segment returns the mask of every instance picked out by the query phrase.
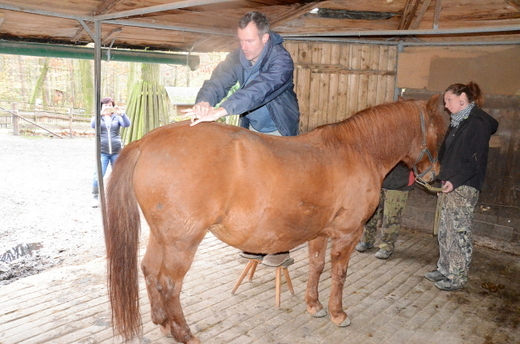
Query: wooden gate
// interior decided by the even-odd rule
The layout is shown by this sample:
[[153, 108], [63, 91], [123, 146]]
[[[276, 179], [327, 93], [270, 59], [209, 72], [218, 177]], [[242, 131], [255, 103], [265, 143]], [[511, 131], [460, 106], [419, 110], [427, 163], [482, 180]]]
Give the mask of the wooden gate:
[[285, 41], [284, 45], [291, 54], [295, 64], [295, 85], [301, 114], [300, 125], [300, 133], [307, 132], [320, 125], [340, 121], [365, 108], [387, 102], [393, 101], [396, 75], [397, 57], [397, 47], [384, 45], [343, 44], [333, 43]]

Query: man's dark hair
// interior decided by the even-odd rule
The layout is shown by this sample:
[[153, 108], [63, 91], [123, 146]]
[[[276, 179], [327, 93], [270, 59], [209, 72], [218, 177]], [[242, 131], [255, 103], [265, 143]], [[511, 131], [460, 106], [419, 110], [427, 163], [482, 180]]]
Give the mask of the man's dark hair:
[[270, 28], [270, 24], [268, 19], [266, 15], [260, 12], [253, 11], [247, 13], [240, 19], [238, 27], [243, 30], [251, 21], [255, 24], [258, 29], [260, 37], [264, 35], [264, 34], [269, 32]]

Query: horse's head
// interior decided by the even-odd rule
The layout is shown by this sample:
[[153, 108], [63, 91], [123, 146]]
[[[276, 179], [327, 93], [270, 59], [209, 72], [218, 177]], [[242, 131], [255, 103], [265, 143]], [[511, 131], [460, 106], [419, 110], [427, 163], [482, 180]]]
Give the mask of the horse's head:
[[417, 181], [422, 184], [434, 181], [440, 170], [440, 165], [438, 161], [438, 152], [447, 128], [447, 122], [442, 110], [442, 104], [439, 103], [439, 94], [432, 96], [426, 104], [423, 102], [417, 103], [421, 109], [420, 113], [421, 137], [422, 143], [413, 155], [418, 157], [413, 162], [412, 167]]

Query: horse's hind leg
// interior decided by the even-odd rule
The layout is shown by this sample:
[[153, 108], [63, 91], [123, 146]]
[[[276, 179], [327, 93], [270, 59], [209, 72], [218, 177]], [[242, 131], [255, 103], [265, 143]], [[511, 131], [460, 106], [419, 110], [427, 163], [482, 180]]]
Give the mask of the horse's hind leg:
[[320, 277], [324, 269], [327, 243], [327, 237], [319, 237], [308, 242], [309, 258], [309, 276], [307, 286], [305, 300], [306, 298], [307, 309], [310, 314], [315, 317], [322, 317], [327, 314], [319, 300], [319, 295], [318, 288]]
[[151, 308], [151, 314], [152, 322], [157, 325], [165, 326], [167, 322], [167, 314], [161, 297], [158, 290], [159, 273], [163, 257], [159, 254], [162, 250], [155, 237], [151, 232], [146, 252], [141, 263], [141, 267], [144, 275], [149, 299]]
[[199, 344], [200, 342], [197, 338], [192, 335], [183, 313], [180, 301], [180, 294], [184, 277], [190, 267], [199, 244], [202, 239], [203, 235], [199, 238], [188, 238], [188, 236], [175, 240], [167, 245], [161, 245], [152, 234], [150, 239], [145, 256], [142, 263], [143, 272], [145, 276], [148, 293], [151, 305], [152, 321], [156, 324], [160, 325], [163, 332], [169, 332], [175, 340], [181, 343], [194, 344]]

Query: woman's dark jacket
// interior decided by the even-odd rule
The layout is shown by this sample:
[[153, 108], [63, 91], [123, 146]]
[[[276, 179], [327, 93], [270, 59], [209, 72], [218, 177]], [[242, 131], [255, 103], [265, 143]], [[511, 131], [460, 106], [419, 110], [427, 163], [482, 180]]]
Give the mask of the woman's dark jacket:
[[455, 189], [461, 185], [472, 186], [481, 192], [485, 176], [489, 147], [489, 141], [492, 134], [495, 133], [498, 127], [498, 122], [492, 117], [484, 111], [475, 106], [470, 113], [469, 117], [461, 122], [457, 128], [450, 127], [447, 133], [439, 152], [439, 160], [441, 165], [441, 169], [438, 179], [445, 181], [450, 181]]
[[[265, 46], [258, 62], [253, 66], [245, 59], [240, 48], [229, 54], [224, 61], [219, 64], [213, 72], [211, 78], [205, 81], [197, 96], [196, 102], [205, 101], [214, 106], [227, 96], [228, 92], [238, 81], [241, 87], [220, 105], [231, 115], [242, 115], [239, 122], [242, 127], [249, 128], [249, 121], [245, 116], [249, 112], [263, 106], [266, 106], [279, 132], [284, 136], [293, 136], [298, 134], [299, 122], [299, 110], [293, 82], [293, 73], [294, 67], [292, 58], [282, 44], [283, 40], [280, 35], [273, 32], [269, 32], [270, 37]], [[259, 63], [259, 73], [250, 81], [245, 80], [245, 71], [252, 68], [256, 68]]]
[[[112, 114], [108, 123], [108, 129], [107, 126], [107, 121], [105, 118], [108, 116], [101, 116], [100, 125], [101, 129], [100, 133], [101, 153], [106, 154], [118, 154], [122, 148], [123, 144], [120, 135], [120, 127], [128, 127], [132, 124], [130, 120], [125, 113], [121, 115]], [[95, 129], [96, 119], [94, 116], [91, 121], [91, 127]]]

